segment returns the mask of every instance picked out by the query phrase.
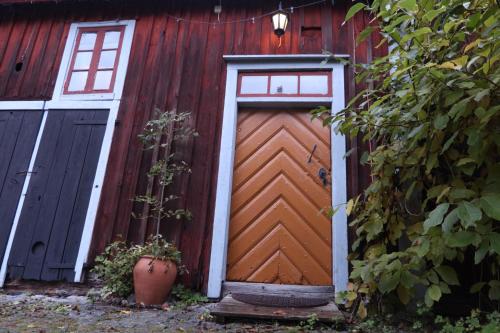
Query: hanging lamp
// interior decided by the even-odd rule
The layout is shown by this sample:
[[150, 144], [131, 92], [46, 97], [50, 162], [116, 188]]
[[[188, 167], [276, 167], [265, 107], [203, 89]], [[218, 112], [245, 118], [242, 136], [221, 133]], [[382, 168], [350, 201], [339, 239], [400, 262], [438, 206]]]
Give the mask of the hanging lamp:
[[282, 5], [280, 1], [278, 10], [271, 16], [274, 32], [279, 38], [285, 34], [289, 19], [289, 14], [282, 9]]

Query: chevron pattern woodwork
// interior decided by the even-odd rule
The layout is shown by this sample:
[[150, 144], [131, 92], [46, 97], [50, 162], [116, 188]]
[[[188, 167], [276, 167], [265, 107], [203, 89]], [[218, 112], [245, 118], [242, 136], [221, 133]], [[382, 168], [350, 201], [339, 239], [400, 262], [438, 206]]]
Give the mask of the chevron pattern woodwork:
[[[331, 165], [330, 140], [330, 128], [322, 126], [320, 119], [311, 122], [310, 115], [305, 111], [271, 110], [253, 110], [239, 111], [234, 169], [228, 253], [227, 280], [237, 281], [308, 285], [332, 285], [332, 238], [331, 219], [326, 215], [331, 203], [331, 186], [330, 169]], [[322, 168], [325, 177], [320, 177]]]

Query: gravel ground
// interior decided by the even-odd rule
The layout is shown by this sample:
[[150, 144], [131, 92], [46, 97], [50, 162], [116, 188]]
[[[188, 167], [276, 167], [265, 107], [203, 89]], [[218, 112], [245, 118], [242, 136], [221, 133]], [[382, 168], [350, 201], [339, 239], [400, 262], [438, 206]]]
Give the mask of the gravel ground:
[[56, 297], [19, 292], [15, 294], [0, 292], [0, 333], [28, 332], [41, 333], [78, 332], [86, 333], [123, 332], [153, 333], [160, 332], [215, 332], [219, 331], [234, 332], [301, 332], [306, 330], [292, 324], [286, 326], [275, 323], [249, 322], [235, 322], [220, 324], [212, 320], [209, 315], [210, 309], [216, 304], [208, 303], [182, 309], [173, 305], [165, 309], [142, 309], [109, 305], [100, 303], [92, 303], [86, 296], [78, 296]]

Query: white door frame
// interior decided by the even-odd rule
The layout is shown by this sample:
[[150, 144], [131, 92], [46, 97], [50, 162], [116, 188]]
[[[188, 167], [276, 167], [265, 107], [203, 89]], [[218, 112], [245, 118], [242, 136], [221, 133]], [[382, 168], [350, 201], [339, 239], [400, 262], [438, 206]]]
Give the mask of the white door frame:
[[[208, 286], [208, 298], [220, 298], [222, 289], [222, 284], [226, 276], [226, 267], [230, 213], [233, 169], [236, 141], [236, 131], [238, 106], [247, 104], [264, 105], [268, 104], [314, 106], [321, 104], [331, 105], [331, 112], [336, 113], [345, 107], [344, 65], [334, 59], [349, 57], [345, 55], [337, 55], [330, 57], [323, 55], [276, 55], [262, 56], [258, 55], [244, 56], [223, 56], [227, 63], [227, 71], [219, 163], [210, 262]], [[238, 72], [243, 71], [267, 71], [276, 70], [289, 71], [312, 70], [332, 70], [332, 97], [237, 97]], [[343, 135], [332, 130], [331, 135], [332, 189], [332, 206], [339, 210], [332, 216], [332, 253], [333, 283], [336, 292], [346, 290], [348, 279], [348, 263], [347, 259], [348, 251], [347, 218], [345, 211], [345, 204], [347, 200], [346, 171], [345, 155], [346, 151], [346, 141]]]

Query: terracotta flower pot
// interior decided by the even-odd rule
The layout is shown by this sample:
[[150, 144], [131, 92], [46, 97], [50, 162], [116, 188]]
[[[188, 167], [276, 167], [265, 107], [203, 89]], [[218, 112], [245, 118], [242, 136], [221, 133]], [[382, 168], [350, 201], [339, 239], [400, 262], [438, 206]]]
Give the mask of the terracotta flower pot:
[[177, 266], [175, 262], [171, 261], [164, 261], [156, 259], [150, 256], [144, 256], [139, 259], [134, 268], [133, 272], [135, 296], [137, 304], [152, 305], [156, 305], [164, 303], [171, 290], [177, 275]]

